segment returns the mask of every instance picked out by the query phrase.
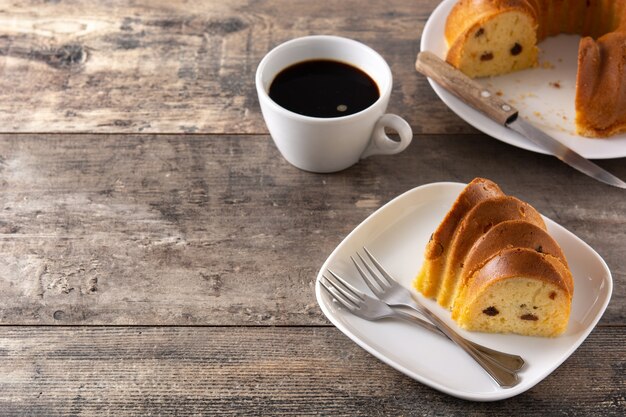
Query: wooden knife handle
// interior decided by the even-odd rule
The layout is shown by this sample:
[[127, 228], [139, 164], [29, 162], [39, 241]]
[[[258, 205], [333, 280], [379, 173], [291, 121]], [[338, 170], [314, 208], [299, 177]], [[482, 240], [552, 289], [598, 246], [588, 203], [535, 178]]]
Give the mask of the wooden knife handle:
[[416, 64], [416, 70], [432, 79], [466, 103], [489, 116], [490, 118], [503, 125], [513, 121], [517, 116], [518, 110], [467, 76], [463, 73], [441, 59], [431, 52], [423, 51], [418, 54]]

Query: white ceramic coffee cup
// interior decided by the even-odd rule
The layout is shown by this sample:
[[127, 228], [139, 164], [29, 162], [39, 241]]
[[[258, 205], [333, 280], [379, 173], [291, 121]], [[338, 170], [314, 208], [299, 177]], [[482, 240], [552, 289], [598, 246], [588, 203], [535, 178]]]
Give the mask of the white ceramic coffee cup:
[[[285, 159], [293, 165], [303, 170], [322, 173], [335, 172], [348, 168], [363, 158], [378, 154], [393, 154], [403, 151], [412, 141], [412, 129], [405, 120], [394, 114], [385, 114], [392, 89], [392, 76], [390, 68], [382, 56], [368, 46], [354, 40], [340, 37], [319, 35], [293, 39], [278, 46], [269, 52], [261, 61], [256, 72], [256, 87], [263, 116], [270, 133], [277, 147]], [[285, 109], [270, 98], [269, 93], [270, 86], [275, 77], [284, 69], [296, 63], [315, 59], [326, 59], [339, 61], [356, 67], [368, 74], [377, 84], [380, 94], [378, 100], [362, 111], [345, 116], [330, 118], [321, 118], [302, 115]], [[387, 136], [384, 128], [389, 128], [397, 132], [400, 140], [396, 141]]]

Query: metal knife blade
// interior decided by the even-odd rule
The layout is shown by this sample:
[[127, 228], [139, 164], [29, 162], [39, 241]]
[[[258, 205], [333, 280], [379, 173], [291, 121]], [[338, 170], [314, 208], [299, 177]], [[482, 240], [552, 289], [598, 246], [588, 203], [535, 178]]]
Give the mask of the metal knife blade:
[[583, 157], [557, 140], [518, 116], [514, 121], [506, 123], [506, 126], [527, 138], [537, 145], [543, 148], [559, 159], [577, 170], [606, 184], [626, 189], [626, 183], [619, 178], [592, 162]]
[[621, 188], [626, 190], [626, 183], [617, 177], [577, 153], [562, 143], [521, 118], [518, 112], [514, 107], [490, 92], [482, 86], [429, 51], [423, 51], [418, 54], [415, 66], [417, 70], [435, 81], [469, 105], [480, 111], [493, 120], [519, 133], [567, 164], [581, 172], [603, 183]]

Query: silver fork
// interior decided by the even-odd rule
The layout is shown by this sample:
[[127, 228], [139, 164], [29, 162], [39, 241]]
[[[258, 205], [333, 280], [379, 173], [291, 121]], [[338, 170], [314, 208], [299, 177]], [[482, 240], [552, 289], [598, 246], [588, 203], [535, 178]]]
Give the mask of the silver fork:
[[[363, 249], [379, 272], [378, 275], [361, 256], [357, 251], [357, 254], [372, 277], [368, 276], [353, 258], [351, 258], [366, 283], [373, 293], [391, 307], [403, 306], [413, 309], [428, 319], [443, 333], [451, 340], [463, 349], [487, 371], [492, 378], [502, 386], [511, 387], [519, 382], [518, 375], [511, 370], [520, 369], [524, 364], [523, 359], [518, 356], [492, 350], [493, 353], [488, 355], [480, 351], [452, 329], [443, 321], [415, 299], [408, 290], [396, 282], [385, 270], [382, 266], [367, 249]], [[380, 289], [373, 284], [372, 279], [376, 282]]]
[[[369, 275], [364, 272], [355, 260], [351, 257], [352, 262], [354, 263], [359, 273], [370, 290], [381, 300], [391, 306], [401, 306], [406, 307], [421, 313], [420, 307], [425, 310], [426, 307], [418, 303], [407, 289], [398, 283], [386, 272], [382, 266], [370, 252], [364, 247], [365, 252], [382, 275], [384, 280], [377, 275], [357, 251], [357, 255], [370, 274]], [[524, 360], [519, 356], [495, 350], [478, 344], [474, 344], [477, 349], [490, 356], [504, 367], [514, 371], [520, 370], [524, 365]], [[371, 281], [376, 280], [376, 285]]]
[[374, 321], [387, 318], [401, 318], [414, 323], [424, 328], [440, 335], [445, 335], [439, 331], [437, 327], [425, 320], [404, 311], [391, 308], [385, 303], [360, 291], [332, 271], [328, 270], [333, 279], [323, 275], [325, 281], [321, 281], [321, 285], [330, 295], [330, 296], [355, 315], [359, 317], [370, 321]]
[[[357, 316], [367, 320], [374, 321], [387, 318], [400, 318], [411, 322], [439, 335], [446, 336], [438, 328], [429, 322], [419, 317], [399, 309], [394, 309], [381, 300], [370, 296], [362, 292], [350, 284], [331, 270], [327, 270], [334, 279], [330, 279], [324, 275], [326, 281], [321, 281], [321, 285], [337, 302]], [[467, 342], [480, 352], [485, 355], [494, 357], [495, 361], [500, 362], [500, 366], [513, 371], [519, 370], [524, 363], [519, 356], [506, 354], [489, 348], [468, 340]]]
[[[400, 317], [405, 319], [418, 320], [422, 320], [407, 313], [395, 311], [383, 302], [360, 292], [336, 275], [329, 271], [335, 280], [341, 280], [341, 284], [331, 279], [327, 276], [323, 275], [324, 280], [319, 280], [322, 286], [334, 300], [338, 302], [352, 313], [357, 316], [370, 321], [390, 317]], [[473, 347], [468, 343], [464, 345], [457, 344], [469, 353], [494, 380], [502, 387], [511, 387], [519, 383], [518, 378], [515, 372], [504, 368]], [[438, 331], [437, 327], [433, 326], [433, 331]]]

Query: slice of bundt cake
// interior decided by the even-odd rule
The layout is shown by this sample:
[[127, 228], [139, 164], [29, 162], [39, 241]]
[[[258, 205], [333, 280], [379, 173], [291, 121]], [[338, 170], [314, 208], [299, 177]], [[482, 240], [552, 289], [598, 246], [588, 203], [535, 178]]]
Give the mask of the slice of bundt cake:
[[[424, 264], [414, 284], [417, 290], [428, 297], [435, 298], [441, 306], [452, 307], [452, 318], [468, 330], [550, 336], [561, 334], [567, 326], [574, 285], [567, 261], [559, 245], [548, 233], [542, 217], [532, 206], [514, 197], [504, 195], [496, 183], [478, 177], [464, 188], [427, 245]], [[435, 243], [439, 250], [432, 249]]]
[[476, 178], [467, 185], [457, 198], [438, 228], [431, 236], [425, 251], [423, 265], [414, 282], [414, 286], [427, 297], [431, 297], [437, 294], [444, 270], [446, 258], [454, 232], [458, 224], [468, 211], [478, 203], [491, 197], [505, 195], [493, 181], [482, 178]]
[[458, 3], [448, 17], [445, 29], [445, 35], [449, 48], [446, 60], [471, 78], [504, 74], [534, 66], [537, 61], [537, 20], [535, 11], [524, 1], [499, 1], [496, 7], [491, 1], [462, 1]]
[[[568, 266], [566, 259], [557, 242], [541, 227], [523, 220], [509, 220], [496, 225], [477, 240], [469, 251], [462, 269], [458, 289], [463, 288], [471, 277], [488, 261], [504, 249], [521, 248], [527, 248], [553, 257], [559, 260], [564, 266]], [[454, 297], [455, 302], [452, 311], [452, 318], [456, 320], [459, 314], [460, 305], [457, 293]]]
[[534, 249], [538, 252], [548, 254], [558, 258], [567, 267], [567, 262], [563, 253], [559, 245], [548, 233], [544, 228], [528, 222], [524, 220], [510, 220], [498, 224], [492, 228], [485, 234], [478, 239], [471, 248], [464, 264], [462, 276], [471, 275], [489, 259], [504, 248], [524, 247]]
[[567, 284], [573, 282], [569, 271], [557, 258], [526, 248], [515, 248], [504, 250], [492, 258], [469, 279], [456, 300], [459, 312], [456, 322], [467, 330], [488, 332], [509, 333], [534, 336], [556, 336], [562, 334], [567, 327], [570, 312], [573, 289]]
[[531, 205], [511, 196], [500, 196], [483, 200], [470, 210], [460, 223], [455, 232], [447, 255], [443, 277], [437, 296], [438, 303], [444, 307], [450, 308], [457, 292], [461, 273], [466, 257], [475, 241], [481, 236], [486, 233], [494, 226], [504, 221], [521, 219], [545, 229], [545, 224], [540, 214]]

